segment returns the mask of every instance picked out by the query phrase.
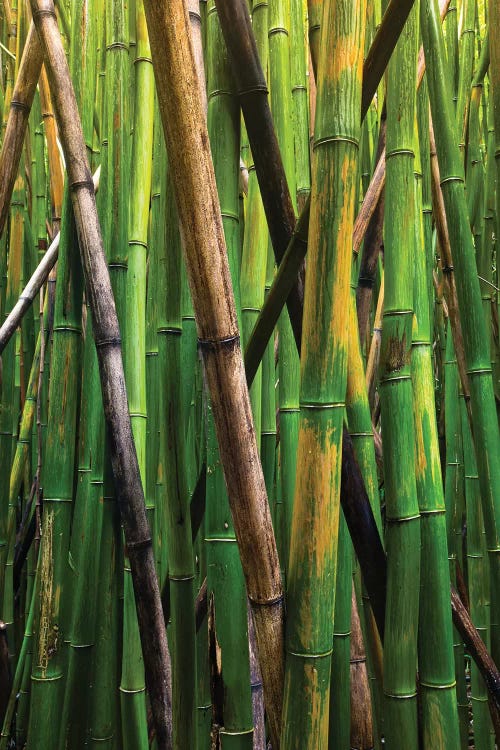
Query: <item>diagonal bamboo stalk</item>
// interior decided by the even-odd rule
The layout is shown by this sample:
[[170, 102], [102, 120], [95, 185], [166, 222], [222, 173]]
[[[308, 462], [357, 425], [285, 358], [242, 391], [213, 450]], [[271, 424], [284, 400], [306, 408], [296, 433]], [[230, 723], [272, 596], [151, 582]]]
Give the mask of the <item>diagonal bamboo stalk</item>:
[[80, 119], [52, 0], [31, 0], [34, 21], [43, 46], [55, 108], [68, 170], [68, 176], [78, 232], [82, 263], [85, 272], [87, 295], [91, 310], [94, 336], [98, 355], [104, 406], [116, 492], [120, 508], [133, 578], [144, 659], [148, 676], [148, 686], [157, 733], [158, 748], [170, 747], [168, 717], [170, 711], [167, 687], [170, 669], [168, 649], [152, 550], [151, 536], [147, 521], [137, 458], [132, 436], [122, 362], [120, 334], [104, 251]]
[[278, 557], [252, 420], [240, 346], [237, 322], [222, 225], [204, 115], [198, 91], [186, 9], [181, 0], [164, 3], [146, 1], [145, 7], [158, 94], [184, 245], [184, 251], [198, 330], [199, 345], [202, 353], [232, 514], [250, 601], [253, 611], [268, 714], [274, 747], [278, 749], [283, 685], [283, 598]]
[[0, 155], [0, 237], [3, 232], [10, 207], [10, 200], [17, 174], [31, 107], [35, 93], [43, 62], [43, 54], [35, 27], [31, 24], [21, 60], [18, 74], [12, 96], [5, 134]]
[[[60, 233], [58, 232], [51, 243], [33, 274], [24, 288], [17, 302], [8, 315], [0, 328], [0, 356], [17, 328], [20, 324], [23, 317], [35, 299], [40, 289], [46, 281], [57, 260], [59, 251]], [[93, 177], [94, 189], [98, 191], [101, 167], [98, 167]]]

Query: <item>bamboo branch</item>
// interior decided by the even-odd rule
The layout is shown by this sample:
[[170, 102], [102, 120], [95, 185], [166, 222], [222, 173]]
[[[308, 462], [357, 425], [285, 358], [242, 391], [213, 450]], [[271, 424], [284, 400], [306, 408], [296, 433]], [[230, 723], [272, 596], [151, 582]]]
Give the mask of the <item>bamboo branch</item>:
[[149, 693], [156, 727], [158, 747], [163, 749], [171, 746], [169, 722], [170, 702], [168, 691], [170, 663], [151, 539], [136, 453], [132, 436], [123, 369], [120, 334], [96, 207], [93, 183], [90, 174], [80, 118], [52, 0], [31, 0], [33, 18], [43, 46], [53, 99], [68, 170], [68, 178], [78, 234], [82, 263], [85, 272], [87, 296], [92, 315], [92, 325], [99, 363], [104, 410], [108, 429], [110, 453], [116, 493], [120, 509], [131, 568]]

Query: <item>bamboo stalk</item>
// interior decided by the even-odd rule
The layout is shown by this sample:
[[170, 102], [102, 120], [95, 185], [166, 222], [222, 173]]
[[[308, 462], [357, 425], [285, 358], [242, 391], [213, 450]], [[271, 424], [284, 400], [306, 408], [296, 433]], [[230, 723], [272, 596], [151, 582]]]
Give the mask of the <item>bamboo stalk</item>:
[[278, 749], [282, 691], [283, 659], [283, 607], [279, 565], [261, 468], [251, 418], [248, 391], [245, 383], [235, 310], [222, 227], [203, 111], [198, 93], [186, 12], [181, 2], [170, 3], [167, 11], [166, 4], [148, 1], [145, 5], [159, 100], [183, 237], [185, 256], [193, 302], [195, 306], [200, 347], [203, 356], [231, 509], [250, 601], [254, 615], [262, 674], [273, 743]]
[[20, 64], [18, 74], [10, 103], [10, 108], [0, 154], [0, 236], [3, 232], [8, 214], [11, 196], [17, 174], [27, 126], [29, 115], [43, 63], [43, 54], [33, 23], [30, 28]]
[[102, 244], [102, 240], [96, 212], [93, 186], [87, 164], [85, 146], [72, 85], [51, 0], [31, 0], [33, 17], [44, 48], [45, 58], [50, 73], [53, 98], [59, 124], [62, 144], [65, 152], [75, 217], [79, 233], [80, 247], [92, 314], [94, 336], [98, 352], [104, 408], [111, 441], [111, 453], [116, 492], [118, 497], [133, 576], [144, 658], [148, 675], [148, 686], [155, 720], [159, 748], [169, 747], [167, 720], [168, 712], [167, 684], [169, 657], [162, 619], [161, 603], [154, 567], [150, 534], [147, 523], [136, 453], [133, 445], [124, 380], [118, 324]]

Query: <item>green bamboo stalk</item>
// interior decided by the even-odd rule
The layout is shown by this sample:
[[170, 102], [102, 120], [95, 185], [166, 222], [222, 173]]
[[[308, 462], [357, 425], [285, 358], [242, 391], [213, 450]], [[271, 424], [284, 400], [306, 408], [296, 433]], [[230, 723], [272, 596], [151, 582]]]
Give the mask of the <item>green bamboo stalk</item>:
[[[471, 433], [467, 419], [462, 418], [464, 453], [465, 491], [467, 514], [467, 560], [468, 588], [471, 618], [478, 633], [489, 648], [489, 582], [488, 559], [483, 553], [483, 520], [481, 511], [479, 481]], [[485, 683], [476, 666], [471, 664], [471, 695], [474, 736], [474, 745], [477, 750], [492, 748], [494, 744], [490, 735], [491, 725], [488, 708], [488, 697]]]
[[464, 0], [462, 8], [460, 44], [458, 58], [458, 95], [456, 113], [457, 133], [462, 157], [464, 161], [467, 136], [467, 125], [469, 118], [469, 110], [471, 91], [471, 85], [474, 62], [475, 34], [475, 22], [476, 0]]
[[388, 749], [399, 747], [402, 738], [407, 749], [418, 748], [416, 701], [416, 661], [420, 568], [420, 521], [416, 487], [412, 407], [413, 397], [410, 366], [413, 308], [413, 275], [415, 243], [411, 233], [415, 223], [414, 170], [414, 141], [418, 11], [418, 3], [403, 31], [388, 68], [387, 107], [385, 250], [385, 292], [381, 351], [380, 398], [383, 417], [384, 467], [386, 510], [387, 592], [384, 646], [384, 718], [385, 740]]
[[[135, 30], [136, 46], [128, 48], [135, 56], [134, 66], [135, 80], [129, 84], [135, 93], [132, 147], [130, 170], [130, 187], [127, 183], [127, 166], [122, 163], [121, 189], [129, 193], [128, 218], [128, 266], [126, 274], [125, 373], [132, 431], [143, 485], [146, 481], [146, 431], [147, 423], [146, 400], [146, 263], [152, 172], [154, 81], [144, 9], [141, 0], [137, 0], [134, 14], [130, 19], [130, 26]], [[133, 589], [130, 569], [125, 564], [125, 584], [124, 651], [120, 689], [122, 702], [122, 730], [125, 747], [146, 748], [143, 670], [139, 634], [133, 599]], [[139, 727], [132, 720], [126, 705], [133, 700], [137, 705], [137, 715], [141, 717]], [[123, 121], [122, 128], [127, 126], [127, 112], [125, 107], [122, 112]], [[126, 153], [122, 153], [121, 159], [127, 159]], [[123, 85], [127, 83], [126, 76]]]
[[[69, 620], [68, 596], [70, 573], [67, 556], [70, 534], [73, 492], [73, 474], [76, 443], [76, 425], [79, 396], [79, 376], [82, 341], [81, 314], [83, 281], [78, 251], [78, 243], [69, 192], [66, 189], [64, 201], [54, 319], [47, 437], [44, 462], [44, 508], [40, 554], [40, 567], [35, 614], [35, 632], [28, 742], [38, 742], [57, 747], [59, 726], [57, 718], [62, 710], [64, 680], [66, 667]], [[84, 70], [79, 50], [85, 49], [88, 26], [85, 19], [85, 3], [75, 0], [73, 7], [73, 17], [81, 21], [74, 23], [71, 50], [71, 68], [77, 97], [82, 103], [85, 83]]]
[[442, 482], [434, 394], [434, 379], [432, 355], [432, 335], [429, 294], [429, 250], [424, 241], [422, 205], [422, 178], [418, 134], [415, 128], [415, 147], [416, 207], [414, 273], [414, 312], [411, 360], [415, 438], [416, 487], [421, 519], [421, 535], [422, 555], [421, 566], [418, 646], [419, 668], [419, 684], [421, 692], [423, 747], [433, 748], [459, 747], [459, 736], [452, 626], [450, 607], [449, 572], [445, 502]]
[[[278, 546], [286, 576], [288, 564], [296, 469], [297, 446], [299, 423], [299, 358], [288, 313], [285, 309], [281, 315], [278, 323], [279, 341], [279, 359], [278, 363], [279, 383], [280, 459], [281, 472], [282, 532], [282, 544]], [[291, 0], [269, 0], [269, 71], [271, 109], [274, 121], [278, 143], [282, 157], [284, 170], [292, 199], [292, 207], [296, 209], [296, 191], [293, 126], [293, 110], [291, 76], [289, 35]]]
[[[500, 607], [500, 555], [494, 551], [500, 549], [500, 437], [495, 413], [489, 345], [489, 337], [486, 333], [463, 183], [463, 174], [459, 152], [454, 141], [453, 127], [449, 104], [446, 97], [448, 74], [445, 64], [443, 37], [438, 19], [436, 6], [433, 0], [422, 0], [421, 25], [428, 70], [431, 108], [436, 129], [436, 143], [440, 165], [442, 187], [453, 254], [453, 258], [469, 380], [476, 455], [480, 482], [488, 550], [491, 566], [492, 622], [499, 623], [498, 611]], [[500, 655], [500, 631], [496, 628], [492, 635], [492, 654], [497, 660]]]
[[305, 31], [305, 10], [303, 0], [291, 0], [290, 53], [291, 79], [294, 116], [295, 170], [296, 198], [297, 208], [300, 213], [310, 192], [311, 178], [310, 173], [309, 118], [307, 79], [307, 55]]
[[297, 462], [297, 477], [292, 524], [288, 586], [287, 654], [282, 742], [284, 748], [326, 747], [328, 739], [329, 683], [332, 647], [340, 483], [341, 447], [347, 372], [347, 317], [345, 313], [349, 300], [350, 261], [360, 128], [361, 73], [364, 32], [365, 3], [327, 3], [324, 7], [320, 53], [311, 200], [310, 241], [305, 297], [300, 396], [301, 407]]
[[[207, 546], [207, 593], [209, 600], [209, 644], [213, 714], [213, 735], [222, 747], [248, 749], [253, 747], [253, 729], [248, 644], [246, 593], [234, 528], [231, 518], [218, 449], [213, 418], [209, 407], [206, 429], [207, 439], [207, 502], [205, 531]], [[240, 276], [238, 196], [240, 133], [240, 113], [226, 48], [214, 2], [210, 2], [207, 11], [208, 130], [211, 141], [211, 148], [237, 313], [243, 319], [240, 298], [239, 280]], [[265, 228], [262, 204], [255, 219]], [[260, 250], [267, 248], [267, 231], [259, 239], [263, 240]], [[256, 195], [256, 206], [261, 198]], [[261, 434], [256, 424], [256, 435]]]

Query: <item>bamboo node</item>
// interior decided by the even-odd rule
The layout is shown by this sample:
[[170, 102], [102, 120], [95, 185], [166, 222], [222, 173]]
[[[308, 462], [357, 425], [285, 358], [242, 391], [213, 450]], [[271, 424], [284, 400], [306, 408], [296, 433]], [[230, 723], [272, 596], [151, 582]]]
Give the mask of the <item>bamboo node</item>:
[[[324, 410], [340, 408], [345, 408], [345, 402], [334, 402], [322, 404], [318, 403], [306, 402], [300, 402], [300, 409], [315, 410]], [[279, 411], [284, 411], [283, 409]]]
[[456, 687], [456, 680], [444, 685], [430, 683], [419, 680], [419, 685], [427, 688], [440, 690], [444, 690], [451, 689]]
[[106, 51], [110, 51], [114, 49], [120, 49], [124, 50], [128, 52], [128, 45], [122, 42], [115, 42], [111, 44], [106, 46]]
[[275, 34], [282, 33], [288, 36], [288, 31], [286, 28], [282, 27], [275, 27], [271, 29], [270, 29], [268, 33], [268, 37], [269, 37]]
[[49, 9], [40, 9], [36, 8], [32, 10], [32, 16], [34, 20], [38, 18], [42, 19], [44, 17], [50, 17], [54, 18], [57, 23], [57, 18], [55, 10]]
[[442, 188], [445, 184], [455, 182], [462, 183], [463, 185], [464, 181], [464, 180], [463, 176], [454, 176], [452, 175], [445, 178], [440, 181], [440, 185]]
[[317, 149], [319, 146], [324, 145], [328, 143], [333, 143], [337, 142], [344, 143], [348, 143], [353, 145], [359, 150], [359, 140], [349, 135], [345, 134], [335, 134], [331, 136], [326, 136], [317, 140], [313, 144], [313, 151]]
[[94, 184], [92, 179], [85, 179], [87, 180], [82, 180], [71, 182], [69, 185], [70, 189], [74, 191], [78, 190], [80, 188], [85, 188], [89, 190], [89, 192], [94, 193], [95, 189], [94, 188]]
[[417, 692], [416, 691], [411, 693], [405, 694], [394, 694], [384, 691], [384, 696], [388, 698], [399, 700], [406, 700], [416, 698], [417, 694]]
[[96, 348], [114, 347], [121, 347], [121, 337], [111, 337], [113, 338], [105, 339], [98, 341], [96, 339], [95, 344]]
[[319, 653], [318, 654], [312, 653], [307, 653], [295, 652], [290, 650], [286, 650], [288, 655], [300, 658], [307, 659], [319, 659], [329, 657], [333, 652], [333, 648], [325, 652]]
[[414, 150], [410, 149], [395, 149], [389, 152], [386, 152], [386, 162], [391, 158], [395, 156], [408, 156], [415, 159], [415, 154]]
[[10, 107], [13, 109], [17, 109], [28, 113], [31, 111], [31, 107], [27, 104], [26, 103], [19, 100], [11, 99]]
[[136, 541], [134, 542], [129, 540], [126, 544], [127, 550], [131, 550], [138, 551], [152, 547], [152, 540], [150, 537], [143, 540]]
[[239, 333], [225, 338], [215, 339], [202, 339], [198, 338], [198, 345], [202, 351], [215, 351], [219, 348], [234, 348], [239, 345], [240, 338]]
[[242, 97], [247, 95], [265, 93], [267, 96], [268, 92], [267, 84], [263, 83], [254, 86], [247, 89], [242, 89], [238, 90], [238, 96]]

